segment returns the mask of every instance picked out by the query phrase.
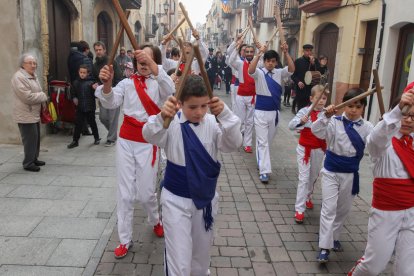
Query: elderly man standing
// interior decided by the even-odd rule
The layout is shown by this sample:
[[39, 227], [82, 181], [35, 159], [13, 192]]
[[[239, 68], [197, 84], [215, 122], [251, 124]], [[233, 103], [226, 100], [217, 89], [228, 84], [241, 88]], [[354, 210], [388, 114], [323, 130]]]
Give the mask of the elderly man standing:
[[125, 78], [124, 71], [128, 62], [132, 62], [132, 59], [126, 54], [126, 50], [125, 47], [121, 47], [120, 50], [120, 54], [116, 57], [115, 61], [118, 65], [119, 66], [122, 73]]
[[[119, 107], [115, 109], [106, 109], [99, 102], [99, 118], [101, 122], [105, 127], [108, 131], [107, 140], [104, 146], [110, 147], [116, 144], [117, 137], [118, 123], [118, 119], [120, 111]], [[95, 62], [93, 65], [93, 76], [98, 82], [93, 85], [94, 89], [100, 84], [102, 84], [99, 78], [99, 73], [103, 66], [107, 64], [109, 59], [106, 53], [106, 48], [104, 43], [100, 41], [96, 41], [93, 46], [96, 55]], [[113, 63], [114, 75], [112, 86], [115, 86], [118, 82], [122, 80], [122, 73], [116, 61]]]
[[12, 76], [11, 84], [14, 94], [14, 119], [18, 125], [24, 147], [24, 153], [23, 168], [28, 171], [37, 172], [40, 170], [40, 166], [44, 166], [45, 162], [38, 160], [40, 144], [40, 115], [42, 103], [47, 102], [47, 95], [43, 92], [39, 82], [35, 73], [37, 66], [37, 61], [34, 56], [26, 53], [21, 56], [19, 62], [20, 67], [16, 73]]

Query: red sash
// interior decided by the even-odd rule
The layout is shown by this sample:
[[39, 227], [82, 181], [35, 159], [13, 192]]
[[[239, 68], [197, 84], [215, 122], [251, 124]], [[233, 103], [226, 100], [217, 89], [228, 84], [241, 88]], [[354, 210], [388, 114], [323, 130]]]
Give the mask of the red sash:
[[388, 211], [392, 211], [405, 210], [414, 207], [414, 178], [406, 179], [382, 178], [375, 178], [373, 184], [373, 192], [372, 207], [381, 210]]
[[232, 75], [231, 84], [235, 84], [236, 79], [235, 75]]
[[394, 137], [392, 139], [392, 144], [394, 149], [398, 156], [401, 160], [404, 166], [411, 177], [412, 178], [414, 178], [414, 151], [412, 147], [412, 138], [408, 137], [411, 138], [409, 142], [408, 140], [407, 143], [411, 143], [411, 144], [407, 144], [403, 141]]
[[[124, 119], [123, 123], [121, 127], [119, 136], [127, 140], [144, 143], [148, 142], [143, 138], [142, 133], [142, 129], [146, 122], [141, 122], [130, 116], [124, 114]], [[149, 116], [159, 114], [160, 110], [156, 104], [152, 100], [148, 95], [145, 90], [147, 88], [145, 82], [145, 77], [134, 74], [130, 77], [133, 79], [137, 94], [145, 110]], [[155, 164], [156, 158], [157, 147], [153, 145], [153, 152], [152, 167]]]
[[[255, 82], [253, 78], [248, 74], [249, 63], [245, 60], [243, 62], [243, 74], [244, 82], [239, 84], [239, 88], [238, 89], [237, 94], [241, 96], [253, 96], [253, 98], [256, 94], [255, 89]], [[254, 102], [255, 101], [251, 102], [254, 103]]]
[[[316, 149], [321, 148], [325, 153], [326, 149], [326, 142], [324, 139], [320, 139], [318, 138], [312, 133], [310, 128], [306, 127], [300, 132], [299, 144], [305, 148], [305, 155], [303, 159], [306, 165], [307, 164], [308, 164], [311, 152], [312, 149]], [[310, 114], [310, 120], [313, 122], [317, 120], [317, 116], [319, 112], [313, 110]]]

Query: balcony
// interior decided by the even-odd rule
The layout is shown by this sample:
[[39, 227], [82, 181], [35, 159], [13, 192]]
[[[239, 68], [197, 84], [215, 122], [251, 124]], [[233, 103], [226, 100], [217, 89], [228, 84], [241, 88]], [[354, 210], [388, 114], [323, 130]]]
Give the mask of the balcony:
[[237, 7], [241, 9], [246, 9], [250, 7], [252, 2], [251, 0], [237, 0], [237, 5], [238, 3]]
[[[261, 0], [263, 1], [259, 1], [259, 4], [257, 8], [258, 9], [257, 20], [254, 21], [261, 22], [273, 22], [275, 21], [274, 12], [274, 1], [270, 0]], [[253, 17], [256, 18], [255, 12], [254, 7], [253, 10]]]
[[281, 13], [281, 20], [283, 24], [285, 27], [294, 26], [300, 25], [301, 13], [297, 0], [286, 0], [285, 3], [284, 7], [280, 7]]
[[235, 14], [236, 6], [236, 0], [227, 0], [227, 2], [225, 5], [222, 1], [221, 4], [220, 8], [221, 10], [221, 14], [223, 19], [228, 19], [232, 18]]
[[119, 2], [121, 6], [124, 10], [127, 9], [140, 9], [142, 5], [142, 0], [120, 0]]
[[309, 0], [311, 1], [306, 1], [298, 7], [300, 9], [306, 13], [319, 13], [334, 9], [340, 6], [342, 1], [343, 0]]

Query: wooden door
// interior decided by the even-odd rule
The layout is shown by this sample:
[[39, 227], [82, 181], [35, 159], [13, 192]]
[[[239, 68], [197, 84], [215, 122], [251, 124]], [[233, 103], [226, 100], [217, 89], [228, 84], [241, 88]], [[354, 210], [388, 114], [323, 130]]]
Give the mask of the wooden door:
[[112, 21], [109, 16], [104, 10], [103, 12], [102, 12], [98, 15], [97, 22], [98, 40], [104, 43], [108, 54], [111, 50], [113, 41], [112, 30]]
[[328, 78], [329, 88], [331, 92], [328, 98], [328, 105], [331, 101], [332, 91], [333, 85], [333, 81], [335, 70], [335, 64], [337, 48], [338, 40], [338, 36], [339, 28], [334, 24], [331, 23], [326, 26], [320, 31], [319, 38], [317, 54], [320, 55], [322, 54], [328, 57], [328, 62], [327, 66], [329, 70], [329, 76]]
[[397, 99], [402, 93], [404, 89], [408, 83], [408, 78], [410, 70], [414, 41], [414, 24], [410, 23], [401, 28], [398, 42], [396, 62], [395, 64], [394, 71], [392, 86], [392, 91], [390, 101], [390, 105], [397, 100]]
[[70, 14], [69, 10], [62, 1], [54, 0], [48, 0], [48, 17], [49, 39], [49, 71], [48, 80], [69, 80], [67, 61], [70, 51], [71, 32], [70, 29]]
[[374, 57], [376, 36], [378, 21], [374, 20], [375, 21], [368, 21], [367, 24], [366, 34], [364, 48], [365, 53], [363, 55], [363, 59], [361, 71], [360, 82], [359, 87], [366, 91], [368, 90], [372, 73], [373, 57]]

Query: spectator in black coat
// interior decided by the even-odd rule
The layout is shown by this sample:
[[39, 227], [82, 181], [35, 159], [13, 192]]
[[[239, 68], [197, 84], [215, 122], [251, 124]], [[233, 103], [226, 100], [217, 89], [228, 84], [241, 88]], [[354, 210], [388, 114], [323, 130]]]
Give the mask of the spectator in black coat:
[[81, 42], [71, 42], [71, 48], [69, 56], [67, 61], [70, 80], [71, 84], [78, 78], [78, 72], [80, 65], [85, 64], [88, 68], [89, 72], [88, 79], [92, 79], [90, 74], [92, 71], [92, 61], [88, 56], [89, 51], [89, 47], [88, 43], [84, 41], [79, 41]]
[[[296, 96], [295, 100], [297, 109], [298, 110], [309, 105], [310, 101], [311, 90], [312, 86], [310, 85], [305, 85], [304, 78], [307, 71], [317, 71], [319, 68], [319, 64], [318, 60], [314, 57], [312, 52], [314, 47], [310, 44], [304, 44], [303, 47], [303, 56], [295, 60], [295, 71], [291, 77], [295, 84]], [[296, 113], [296, 110], [292, 110], [292, 112]]]
[[96, 103], [94, 93], [93, 85], [93, 81], [88, 79], [89, 72], [88, 71], [88, 66], [85, 64], [81, 64], [79, 70], [79, 78], [73, 82], [72, 93], [72, 99], [74, 103], [77, 107], [76, 113], [76, 117], [75, 130], [73, 136], [73, 140], [68, 146], [69, 149], [76, 147], [80, 144], [78, 143], [83, 126], [85, 119], [91, 127], [94, 138], [95, 139], [94, 144], [98, 145], [100, 141], [97, 125], [95, 119], [95, 115]]
[[206, 60], [205, 65], [211, 88], [213, 91], [214, 87], [215, 80], [217, 73], [217, 60], [216, 58], [213, 54], [214, 49], [213, 48], [209, 48], [209, 54]]

